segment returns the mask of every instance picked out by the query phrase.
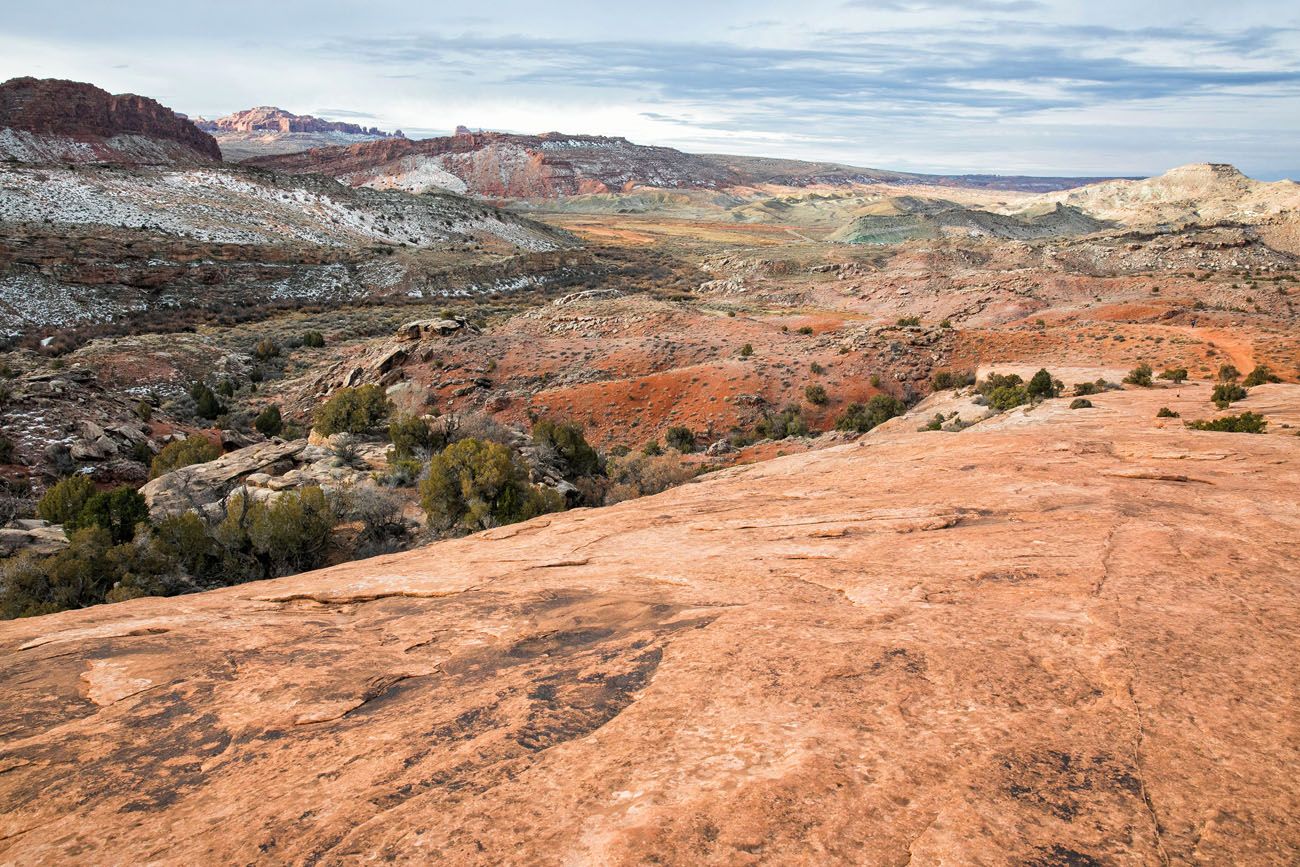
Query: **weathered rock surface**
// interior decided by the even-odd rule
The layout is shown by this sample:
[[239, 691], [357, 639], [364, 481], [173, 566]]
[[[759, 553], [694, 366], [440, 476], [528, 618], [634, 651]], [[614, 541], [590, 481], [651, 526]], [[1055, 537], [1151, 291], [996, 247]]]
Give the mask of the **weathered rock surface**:
[[278, 107], [260, 106], [211, 120], [196, 117], [195, 124], [199, 129], [209, 132], [251, 132], [310, 133], [335, 132], [376, 138], [403, 137], [401, 133], [389, 133], [374, 127], [363, 127], [358, 124], [325, 120], [311, 115], [296, 115]]
[[[0, 157], [11, 157], [23, 161], [42, 161], [42, 157], [58, 160], [148, 162], [163, 161], [220, 162], [223, 157], [215, 139], [155, 100], [132, 94], [113, 95], [88, 83], [26, 77], [12, 79], [0, 85]], [[136, 137], [165, 145], [156, 155], [132, 139]]]
[[1193, 432], [1153, 417], [1164, 404], [1191, 418], [1210, 415], [1206, 385], [1093, 395], [1094, 410], [1070, 412], [1064, 399], [948, 435], [891, 425], [854, 444], [725, 471], [703, 482], [601, 510], [568, 512], [395, 556], [187, 597], [139, 600], [0, 625], [0, 862], [340, 863], [381, 859], [464, 864], [1291, 864], [1300, 856], [1297, 720], [1300, 440], [1280, 426], [1300, 422], [1300, 386], [1264, 386], [1239, 405], [1275, 419], [1266, 436]]

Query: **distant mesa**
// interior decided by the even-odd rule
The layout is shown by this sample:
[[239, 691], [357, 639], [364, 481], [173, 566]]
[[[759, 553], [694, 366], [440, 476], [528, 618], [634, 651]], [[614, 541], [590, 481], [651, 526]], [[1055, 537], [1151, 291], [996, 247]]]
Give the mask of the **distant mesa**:
[[0, 84], [0, 158], [24, 162], [108, 162], [134, 164], [221, 161], [222, 157], [217, 141], [186, 118], [152, 99], [132, 94], [113, 95], [91, 84], [63, 80], [22, 77]]
[[199, 129], [212, 133], [339, 133], [379, 139], [404, 137], [400, 130], [390, 133], [374, 127], [365, 127], [352, 123], [326, 120], [310, 115], [297, 115], [280, 108], [271, 106], [262, 106], [236, 112], [214, 120], [198, 118], [194, 121]]

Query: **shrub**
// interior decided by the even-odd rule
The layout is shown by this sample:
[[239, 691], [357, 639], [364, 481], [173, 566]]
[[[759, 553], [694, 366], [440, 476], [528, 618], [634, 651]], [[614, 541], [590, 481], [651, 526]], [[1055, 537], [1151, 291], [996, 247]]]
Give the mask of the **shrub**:
[[810, 365], [810, 371], [815, 375], [821, 375], [825, 373], [825, 367], [816, 362], [812, 362]]
[[1151, 387], [1153, 370], [1148, 364], [1142, 363], [1132, 370], [1123, 380], [1124, 383], [1134, 385], [1141, 387]]
[[153, 537], [160, 546], [173, 557], [188, 574], [197, 577], [202, 577], [212, 572], [217, 560], [215, 544], [202, 520], [196, 512], [189, 511], [164, 518], [153, 528]]
[[568, 423], [557, 423], [543, 419], [534, 424], [532, 432], [534, 441], [540, 446], [549, 450], [559, 459], [564, 477], [571, 480], [581, 477], [600, 474], [603, 470], [600, 455], [586, 442], [581, 426]]
[[95, 491], [94, 483], [86, 476], [78, 474], [61, 480], [49, 488], [37, 504], [36, 512], [39, 517], [54, 524], [65, 524], [74, 521]]
[[190, 396], [195, 400], [195, 411], [199, 417], [209, 420], [213, 420], [226, 412], [226, 408], [220, 401], [215, 393], [205, 383], [199, 382], [190, 389]]
[[808, 433], [808, 429], [797, 406], [790, 406], [778, 413], [765, 415], [755, 426], [755, 431], [760, 437], [777, 440], [786, 438], [790, 436], [803, 436]]
[[1248, 396], [1246, 389], [1232, 382], [1223, 382], [1216, 385], [1212, 393], [1211, 399], [1219, 409], [1225, 408], [1232, 402], [1244, 399]]
[[185, 466], [212, 461], [221, 455], [220, 449], [203, 437], [192, 436], [186, 439], [167, 444], [152, 460], [150, 470], [150, 479], [155, 478]]
[[364, 542], [375, 543], [394, 536], [399, 536], [405, 533], [406, 527], [402, 519], [402, 511], [404, 499], [388, 490], [366, 486], [352, 491], [348, 499], [348, 517], [362, 524], [360, 539]]
[[382, 388], [372, 383], [354, 388], [343, 388], [334, 393], [318, 411], [315, 418], [315, 430], [325, 436], [341, 433], [362, 434], [370, 432], [381, 426], [393, 409]]
[[828, 396], [824, 386], [817, 384], [811, 384], [805, 387], [804, 394], [809, 403], [819, 406], [822, 406], [828, 403]]
[[1029, 403], [1030, 397], [1027, 388], [1023, 385], [1007, 385], [995, 389], [986, 395], [988, 405], [998, 411], [1005, 411]]
[[341, 517], [339, 503], [318, 487], [310, 486], [281, 494], [268, 502], [254, 500], [238, 492], [228, 500], [227, 515], [214, 531], [216, 542], [225, 550], [228, 562], [226, 566], [227, 576], [236, 579], [254, 577], [269, 578], [322, 566], [328, 553], [331, 531]]
[[905, 403], [891, 395], [880, 394], [872, 397], [867, 404], [855, 403], [849, 405], [837, 421], [835, 426], [837, 430], [864, 433], [892, 418], [903, 414], [906, 410]]
[[320, 331], [310, 330], [305, 333], [302, 338], [302, 346], [310, 348], [321, 348], [325, 346], [325, 340]]
[[1080, 397], [1097, 394], [1100, 390], [1096, 384], [1092, 382], [1075, 383], [1073, 394]]
[[1026, 387], [1026, 392], [1031, 400], [1039, 400], [1056, 397], [1058, 392], [1056, 385], [1050, 373], [1045, 369], [1040, 369], [1031, 379]]
[[1261, 414], [1245, 412], [1239, 415], [1227, 416], [1211, 420], [1199, 420], [1185, 423], [1188, 428], [1196, 430], [1208, 431], [1252, 433], [1264, 433], [1267, 422]]
[[607, 473], [610, 484], [605, 494], [606, 505], [648, 495], [656, 494], [690, 480], [695, 474], [696, 470], [686, 464], [676, 455], [650, 455], [634, 453], [610, 459], [607, 466]]
[[814, 335], [814, 329], [810, 326], [803, 326], [798, 329], [798, 333], [805, 335]]
[[643, 449], [643, 454], [651, 457], [663, 455], [663, 450], [658, 441], [656, 440], [652, 440], [647, 442]]
[[908, 317], [900, 317], [896, 323], [897, 327], [915, 327], [920, 326], [921, 321], [919, 316], [912, 316]]
[[398, 460], [418, 459], [422, 460], [445, 445], [442, 437], [435, 433], [424, 418], [416, 416], [402, 416], [393, 420], [388, 427], [388, 437], [393, 446], [393, 456]]
[[424, 465], [418, 460], [411, 458], [403, 459], [397, 457], [391, 450], [388, 456], [388, 466], [384, 471], [378, 472], [374, 475], [374, 479], [377, 483], [386, 487], [409, 487], [415, 484], [423, 470]]
[[1079, 397], [1073, 400], [1068, 407], [1072, 410], [1086, 408], [1092, 408], [1093, 406], [1092, 402], [1086, 398]]
[[14, 449], [14, 443], [6, 436], [0, 434], [0, 464], [8, 464], [12, 462]]
[[272, 340], [268, 338], [260, 340], [255, 347], [254, 354], [258, 360], [264, 362], [280, 355], [280, 347]]
[[754, 350], [751, 343], [745, 343], [741, 348], [739, 353], [741, 357], [748, 357], [752, 355]]
[[937, 371], [932, 378], [932, 387], [934, 391], [939, 391], [964, 387], [975, 384], [975, 375], [971, 372]]
[[683, 454], [693, 452], [695, 448], [695, 435], [690, 429], [683, 426], [675, 426], [669, 428], [665, 433], [665, 443], [667, 447], [675, 449]]
[[1275, 383], [1281, 381], [1279, 377], [1272, 373], [1269, 367], [1265, 365], [1257, 365], [1246, 377], [1243, 381], [1244, 387], [1251, 387], [1268, 383]]
[[149, 522], [149, 512], [144, 497], [130, 487], [120, 487], [110, 492], [98, 492], [91, 495], [74, 518], [64, 523], [67, 529], [72, 530], [89, 527], [99, 527], [108, 532], [113, 544], [122, 544], [134, 538], [137, 524]]
[[1180, 414], [1167, 407], [1161, 407], [1157, 413], [1157, 418], [1179, 418]]
[[944, 423], [945, 419], [942, 413], [936, 413], [932, 419], [919, 429], [919, 431], [941, 431]]
[[1180, 384], [1188, 379], [1188, 372], [1186, 368], [1167, 368], [1159, 374], [1159, 379], [1171, 381], [1176, 384]]
[[283, 429], [283, 422], [279, 405], [272, 404], [264, 408], [255, 418], [253, 424], [258, 432], [268, 437], [279, 435]]
[[470, 530], [484, 529], [520, 521], [563, 508], [563, 498], [555, 491], [530, 484], [527, 480], [527, 471], [509, 448], [499, 443], [482, 441], [470, 438], [458, 441], [430, 460], [428, 476], [420, 484], [421, 504], [431, 525], [446, 531], [456, 527]]
[[152, 405], [146, 400], [141, 400], [136, 404], [135, 412], [138, 418], [145, 422], [149, 422], [152, 417]]
[[1239, 370], [1233, 365], [1229, 363], [1225, 363], [1220, 366], [1218, 373], [1218, 380], [1222, 382], [1235, 382], [1240, 376]]

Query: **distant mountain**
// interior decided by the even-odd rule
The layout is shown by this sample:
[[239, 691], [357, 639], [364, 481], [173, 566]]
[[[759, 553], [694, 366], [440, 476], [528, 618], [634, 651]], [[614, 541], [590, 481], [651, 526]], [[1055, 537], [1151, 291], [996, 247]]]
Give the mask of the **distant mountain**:
[[725, 155], [696, 155], [665, 147], [639, 145], [619, 137], [547, 133], [535, 136], [472, 131], [460, 126], [454, 136], [414, 141], [383, 141], [251, 160], [260, 167], [283, 171], [327, 174], [353, 185], [421, 191], [439, 188], [491, 198], [550, 199], [581, 195], [628, 192], [639, 187], [687, 190], [718, 190], [766, 185], [794, 187], [911, 184], [1041, 192], [1065, 189], [1100, 180], [1093, 178], [1039, 178], [980, 175], [946, 176], [914, 174], [825, 163]]
[[231, 114], [214, 120], [198, 118], [194, 121], [198, 128], [211, 133], [241, 133], [268, 132], [291, 133], [320, 133], [335, 132], [378, 139], [389, 138], [403, 138], [401, 130], [391, 133], [372, 127], [363, 127], [357, 124], [325, 120], [311, 115], [296, 115], [278, 107], [262, 106]]
[[241, 161], [259, 157], [300, 152], [317, 148], [345, 146], [363, 142], [405, 138], [400, 130], [390, 132], [349, 122], [331, 121], [310, 115], [297, 115], [277, 107], [261, 106], [211, 120], [195, 118], [198, 127], [213, 134], [227, 160]]
[[221, 152], [214, 138], [197, 128], [193, 123], [154, 100], [132, 94], [113, 95], [90, 84], [61, 80], [23, 77], [0, 84], [0, 159], [28, 163], [75, 163], [102, 162], [132, 164], [166, 164], [222, 161]]
[[252, 160], [251, 164], [279, 171], [328, 174], [355, 186], [404, 189], [415, 193], [436, 188], [494, 198], [547, 198], [627, 190], [635, 186], [678, 188], [720, 188], [735, 185], [741, 180], [735, 173], [706, 159], [669, 148], [635, 145], [624, 138], [550, 133], [534, 136], [461, 130], [459, 135], [421, 140], [388, 140]]
[[831, 236], [831, 240], [867, 244], [890, 244], [913, 239], [953, 235], [1021, 240], [1082, 235], [1110, 228], [1113, 224], [1094, 219], [1076, 208], [1060, 204], [1042, 213], [1007, 215], [964, 206], [952, 202], [902, 196], [875, 203], [849, 224]]

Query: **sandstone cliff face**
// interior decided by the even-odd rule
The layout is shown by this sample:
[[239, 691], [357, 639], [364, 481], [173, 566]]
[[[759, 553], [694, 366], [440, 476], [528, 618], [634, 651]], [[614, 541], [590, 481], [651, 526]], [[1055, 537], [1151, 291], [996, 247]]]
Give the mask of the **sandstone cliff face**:
[[623, 190], [638, 186], [714, 189], [732, 185], [740, 180], [733, 172], [699, 157], [668, 148], [636, 145], [622, 138], [547, 133], [539, 136], [467, 131], [455, 136], [416, 141], [394, 139], [250, 160], [250, 164], [281, 171], [319, 173], [337, 177], [350, 184], [423, 191], [429, 189], [443, 189], [501, 198], [543, 198]]
[[209, 132], [241, 132], [320, 133], [333, 132], [377, 138], [402, 138], [401, 132], [389, 133], [374, 127], [363, 127], [354, 123], [330, 121], [309, 115], [296, 115], [277, 107], [262, 106], [231, 114], [214, 120], [196, 119], [195, 124], [200, 129]]
[[552, 516], [395, 556], [185, 598], [146, 599], [0, 625], [0, 860], [40, 863], [338, 863], [379, 859], [464, 864], [1283, 864], [1297, 861], [1296, 694], [1300, 441], [1279, 425], [1300, 423], [1300, 386], [1264, 385], [1237, 407], [1265, 412], [1278, 432], [1260, 436], [1192, 432], [1154, 419], [1163, 404], [1191, 418], [1206, 414], [1208, 385], [1098, 394], [1094, 409], [1070, 411], [1062, 399], [954, 434], [922, 433], [895, 421], [858, 443], [728, 471], [650, 499]]
[[148, 159], [148, 151], [130, 140], [137, 137], [178, 147], [163, 149], [174, 158], [204, 161], [221, 161], [221, 153], [214, 138], [196, 128], [193, 123], [152, 99], [131, 94], [113, 95], [90, 84], [54, 79], [15, 78], [0, 85], [0, 156], [24, 157], [61, 149], [76, 155], [78, 143], [88, 160], [156, 161]]

